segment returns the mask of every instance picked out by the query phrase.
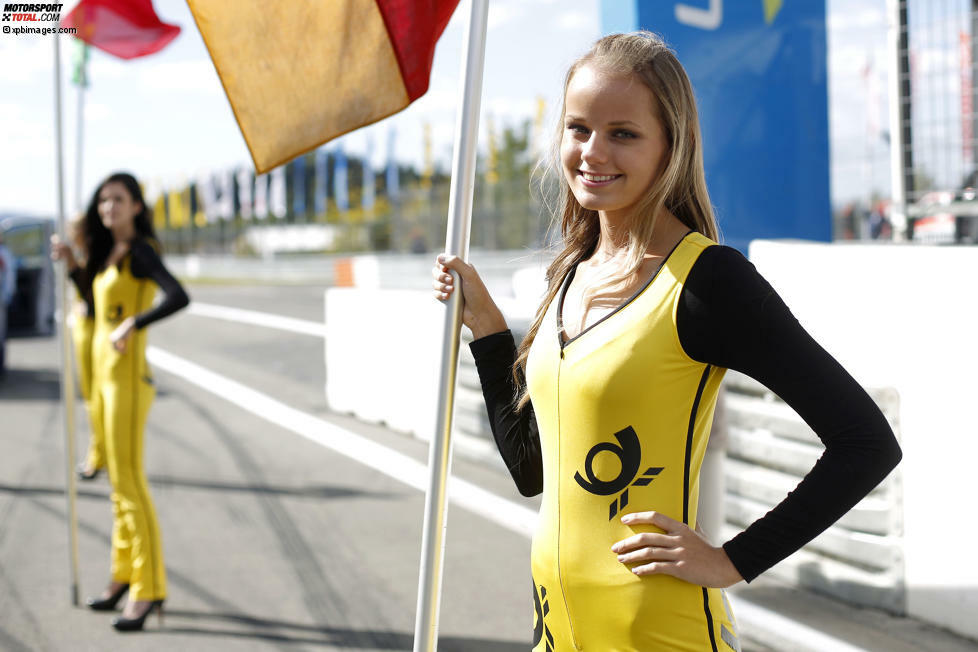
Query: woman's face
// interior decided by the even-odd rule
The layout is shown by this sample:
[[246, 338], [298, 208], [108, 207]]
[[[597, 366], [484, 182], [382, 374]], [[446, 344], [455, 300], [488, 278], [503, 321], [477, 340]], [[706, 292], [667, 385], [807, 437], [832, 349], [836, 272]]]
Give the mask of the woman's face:
[[575, 197], [584, 208], [605, 212], [610, 218], [625, 217], [632, 208], [647, 192], [657, 177], [668, 149], [665, 131], [656, 115], [656, 101], [651, 91], [634, 75], [613, 75], [585, 65], [574, 74], [567, 88], [565, 98], [565, 115], [560, 148], [563, 173]]
[[98, 196], [98, 213], [104, 226], [115, 233], [126, 232], [132, 229], [134, 218], [142, 209], [141, 204], [134, 200], [125, 185], [120, 182], [107, 182], [100, 190]]

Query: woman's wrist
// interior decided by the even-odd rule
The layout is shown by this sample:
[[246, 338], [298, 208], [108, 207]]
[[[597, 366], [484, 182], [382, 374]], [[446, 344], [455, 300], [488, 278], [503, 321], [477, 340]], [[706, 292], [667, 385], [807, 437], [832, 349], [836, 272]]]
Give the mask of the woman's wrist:
[[507, 330], [508, 326], [502, 314], [497, 309], [485, 319], [473, 324], [471, 328], [473, 339], [479, 339], [486, 336]]

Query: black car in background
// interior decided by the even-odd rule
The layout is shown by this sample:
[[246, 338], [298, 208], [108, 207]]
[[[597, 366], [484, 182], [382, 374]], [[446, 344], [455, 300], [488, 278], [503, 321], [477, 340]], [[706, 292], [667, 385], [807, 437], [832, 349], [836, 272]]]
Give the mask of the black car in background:
[[12, 254], [16, 264], [16, 291], [7, 312], [7, 335], [53, 335], [55, 331], [55, 277], [50, 255], [50, 238], [55, 230], [54, 220], [44, 218], [7, 215], [0, 215], [0, 228], [4, 243]]

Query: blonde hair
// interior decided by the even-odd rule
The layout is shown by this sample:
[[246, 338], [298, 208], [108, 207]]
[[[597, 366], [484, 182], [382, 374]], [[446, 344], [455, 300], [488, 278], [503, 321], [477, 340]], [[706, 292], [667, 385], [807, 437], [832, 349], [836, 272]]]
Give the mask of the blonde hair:
[[[628, 245], [622, 275], [605, 285], [624, 283], [638, 272], [651, 243], [656, 224], [663, 209], [668, 210], [690, 229], [717, 241], [719, 235], [706, 185], [697, 109], [693, 89], [685, 71], [673, 52], [658, 35], [645, 31], [609, 35], [597, 41], [591, 49], [570, 66], [564, 81], [564, 103], [569, 82], [580, 68], [589, 66], [609, 75], [632, 75], [651, 91], [659, 120], [667, 137], [668, 149], [662, 169], [644, 197], [638, 202], [628, 225]], [[574, 266], [591, 255], [598, 244], [600, 230], [597, 212], [583, 207], [574, 196], [560, 168], [560, 144], [563, 133], [565, 105], [561, 109], [552, 149], [550, 162], [559, 181], [558, 202], [552, 216], [554, 229], [558, 227], [564, 245], [547, 270], [548, 290], [519, 349], [512, 373], [520, 390], [515, 407], [522, 409], [529, 399], [524, 380], [528, 353], [549, 306], [556, 296], [565, 277]]]

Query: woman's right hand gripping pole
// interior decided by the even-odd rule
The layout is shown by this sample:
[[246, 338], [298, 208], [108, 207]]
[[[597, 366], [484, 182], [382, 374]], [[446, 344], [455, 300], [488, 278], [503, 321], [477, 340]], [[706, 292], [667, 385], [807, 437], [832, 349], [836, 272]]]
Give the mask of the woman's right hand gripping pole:
[[70, 246], [62, 240], [58, 234], [52, 234], [50, 238], [50, 256], [53, 261], [65, 260], [68, 270], [72, 270], [78, 266], [77, 262]]
[[439, 255], [432, 270], [434, 294], [435, 298], [443, 302], [448, 300], [455, 288], [455, 280], [450, 272], [454, 272], [460, 279], [460, 289], [462, 293], [463, 309], [462, 316], [463, 324], [471, 330], [474, 340], [485, 336], [507, 330], [508, 326], [501, 312], [496, 305], [474, 267], [456, 256], [444, 254]]

